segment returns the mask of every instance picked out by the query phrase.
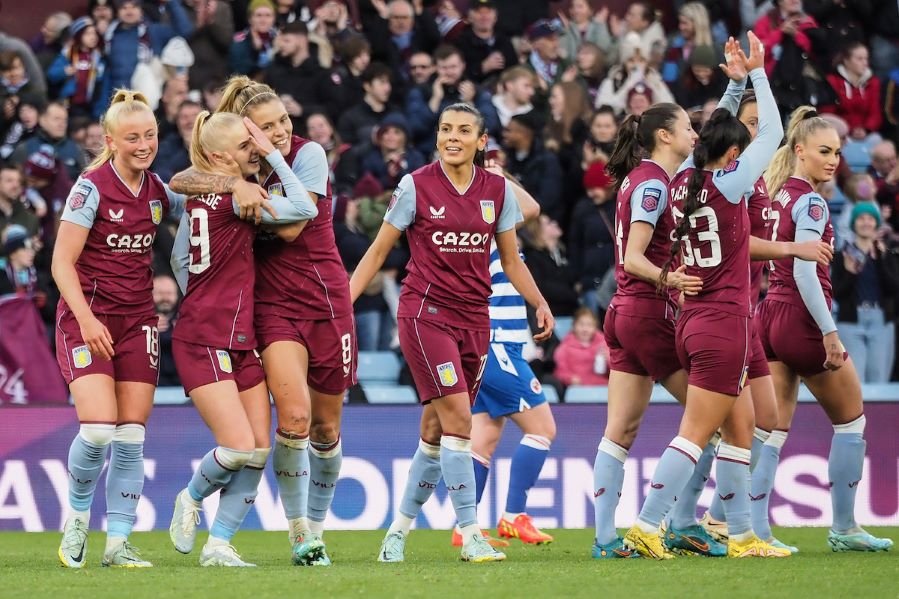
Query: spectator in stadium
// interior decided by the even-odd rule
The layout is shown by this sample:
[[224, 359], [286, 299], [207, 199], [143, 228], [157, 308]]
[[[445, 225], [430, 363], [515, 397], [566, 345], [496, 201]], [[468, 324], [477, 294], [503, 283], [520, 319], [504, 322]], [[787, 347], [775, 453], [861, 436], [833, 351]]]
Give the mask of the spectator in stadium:
[[625, 115], [641, 116], [653, 103], [653, 92], [644, 82], [640, 82], [631, 89], [627, 95], [625, 110]]
[[407, 0], [392, 0], [388, 3], [382, 1], [372, 2], [378, 13], [371, 19], [363, 19], [363, 30], [372, 45], [372, 58], [385, 64], [395, 72], [401, 74], [402, 79], [407, 80], [409, 75], [408, 63], [413, 54], [420, 51], [432, 53], [440, 42], [440, 34], [435, 20], [431, 12], [423, 9], [421, 2], [412, 3]]
[[583, 184], [587, 194], [575, 206], [568, 231], [570, 265], [576, 278], [580, 294], [581, 303], [598, 315], [600, 311], [598, 291], [604, 279], [609, 275], [614, 276], [613, 270], [615, 237], [614, 224], [616, 203], [613, 198], [613, 180], [605, 171], [605, 163], [597, 160], [584, 173]]
[[316, 57], [310, 53], [310, 46], [307, 25], [300, 20], [286, 25], [279, 34], [275, 42], [276, 54], [272, 62], [263, 73], [263, 81], [273, 87], [282, 99], [288, 112], [294, 123], [294, 128], [300, 130], [301, 119], [304, 120], [306, 113], [320, 110], [323, 106], [319, 81], [325, 74]]
[[203, 109], [200, 104], [191, 100], [184, 100], [178, 108], [175, 117], [176, 129], [168, 133], [160, 139], [159, 148], [156, 159], [151, 168], [163, 181], [168, 181], [177, 173], [187, 169], [191, 165], [189, 153], [193, 127], [197, 116]]
[[821, 50], [821, 65], [826, 67], [835, 64], [835, 60], [842, 51], [851, 44], [858, 42], [866, 42], [867, 36], [865, 31], [864, 20], [871, 13], [872, 3], [841, 0], [806, 0], [803, 6], [819, 25], [827, 42]]
[[584, 145], [582, 154], [583, 158], [582, 168], [586, 171], [590, 164], [598, 160], [607, 162], [613, 151], [618, 131], [618, 123], [614, 109], [608, 106], [600, 106], [593, 115], [590, 122], [590, 136]]
[[155, 115], [159, 126], [159, 137], [161, 139], [167, 136], [171, 133], [177, 132], [177, 114], [180, 106], [187, 98], [189, 90], [187, 77], [181, 76], [175, 76], [168, 79], [164, 84], [162, 90], [162, 95], [158, 106], [155, 111]]
[[390, 112], [389, 102], [391, 94], [391, 73], [388, 67], [380, 63], [372, 63], [363, 73], [361, 78], [364, 94], [362, 102], [343, 112], [338, 123], [338, 130], [343, 141], [354, 146], [362, 144], [371, 144], [373, 139], [372, 134], [386, 115]]
[[100, 97], [99, 92], [102, 88], [102, 79], [105, 73], [106, 62], [101, 51], [99, 35], [93, 22], [89, 17], [81, 17], [73, 22], [69, 28], [70, 39], [61, 52], [57, 54], [47, 72], [47, 82], [59, 90], [59, 98], [68, 100], [70, 116], [87, 116], [98, 120], [107, 99]]
[[884, 79], [899, 63], [899, 5], [887, 1], [887, 2], [872, 3], [870, 16], [867, 20], [867, 32], [870, 36], [871, 60], [875, 75]]
[[852, 229], [851, 215], [855, 206], [861, 203], [870, 203], [876, 207], [876, 187], [872, 176], [867, 173], [856, 173], [849, 176], [843, 186], [845, 200], [839, 214], [832, 215], [832, 225], [834, 229], [835, 245], [837, 249], [842, 248], [845, 244], [854, 242], [854, 233]]
[[401, 113], [391, 113], [383, 119], [377, 129], [373, 146], [362, 157], [360, 171], [362, 175], [371, 175], [379, 181], [383, 189], [388, 190], [395, 188], [403, 176], [416, 170], [425, 164], [425, 158], [414, 148], [409, 146], [408, 127], [406, 119]]
[[[773, 8], [756, 22], [753, 29], [767, 49], [765, 60], [765, 68], [769, 77], [773, 74], [775, 67], [789, 47], [794, 45], [809, 56], [813, 55], [813, 42], [810, 33], [814, 35], [822, 32], [815, 32], [818, 28], [818, 24], [812, 16], [803, 11], [803, 0], [776, 0]], [[794, 77], [799, 74], [793, 73]]]
[[598, 46], [590, 42], [585, 42], [579, 46], [575, 56], [575, 71], [569, 70], [563, 73], [563, 81], [576, 81], [585, 88], [591, 106], [595, 105], [596, 98], [601, 84], [606, 75], [607, 57]]
[[104, 138], [102, 125], [95, 121], [87, 124], [84, 137], [81, 144], [81, 148], [85, 163], [88, 164], [93, 161], [96, 156], [100, 154], [104, 145]]
[[175, 36], [189, 38], [194, 29], [181, 0], [167, 0], [166, 11], [171, 16], [171, 24], [155, 23], [146, 18], [143, 13], [142, 3], [138, 0], [115, 0], [116, 18], [103, 33], [107, 63], [107, 71], [99, 98], [105, 109], [115, 89], [132, 87], [132, 80], [136, 72], [147, 71], [154, 59], [159, 57], [167, 43]]
[[895, 143], [889, 140], [885, 140], [874, 146], [871, 151], [871, 165], [868, 170], [874, 179], [879, 193], [886, 186], [899, 184], [899, 173], [896, 147]]
[[51, 151], [56, 159], [66, 169], [70, 179], [76, 180], [84, 166], [83, 156], [78, 146], [67, 136], [68, 120], [68, 113], [66, 107], [60, 102], [50, 102], [45, 107], [38, 120], [39, 127], [37, 133], [32, 137], [18, 144], [10, 160], [16, 164], [23, 164], [27, 158], [37, 151]]
[[194, 63], [189, 72], [189, 89], [202, 90], [209, 82], [222, 82], [229, 74], [227, 61], [223, 60], [229, 50], [235, 30], [232, 8], [229, 2], [222, 0], [184, 0], [186, 12], [194, 27], [193, 32], [187, 39], [190, 48], [194, 55]]
[[438, 116], [443, 109], [452, 104], [463, 102], [471, 103], [484, 115], [488, 131], [497, 129], [494, 121], [490, 93], [486, 90], [480, 89], [472, 82], [464, 78], [465, 64], [461, 51], [452, 46], [444, 45], [437, 49], [434, 54], [438, 72], [431, 83], [419, 86], [410, 90], [406, 100], [406, 114], [409, 120], [412, 137], [416, 147], [426, 156], [432, 154], [436, 138], [436, 128]]
[[335, 60], [334, 49], [351, 37], [355, 36], [356, 27], [351, 22], [350, 10], [353, 6], [348, 6], [346, 0], [326, 0], [319, 5], [314, 14], [314, 18], [308, 21], [311, 46], [315, 48], [312, 53], [317, 56], [323, 68], [330, 68]]
[[513, 66], [503, 71], [497, 85], [498, 93], [494, 94], [491, 101], [494, 116], [491, 120], [498, 125], [495, 130], [491, 130], [490, 134], [494, 137], [499, 137], [503, 127], [507, 126], [512, 116], [531, 112], [534, 108], [532, 102], [535, 92], [535, 74], [525, 66]]
[[546, 99], [551, 86], [562, 79], [563, 74], [572, 66], [570, 62], [560, 56], [560, 44], [559, 35], [561, 24], [545, 19], [541, 19], [529, 26], [525, 32], [528, 41], [532, 48], [528, 56], [526, 65], [536, 73], [537, 88], [542, 102]]
[[615, 110], [617, 114], [623, 114], [626, 110], [630, 93], [637, 85], [642, 85], [649, 89], [651, 93], [650, 103], [674, 102], [674, 98], [658, 71], [650, 65], [648, 58], [641, 49], [639, 37], [634, 34], [629, 34], [624, 36], [619, 46], [619, 54], [621, 62], [610, 69], [608, 75], [600, 86], [596, 99], [596, 106], [609, 106]]
[[426, 84], [434, 74], [436, 70], [433, 58], [431, 55], [425, 52], [416, 52], [410, 58], [409, 64], [410, 76], [410, 84], [414, 86]]
[[561, 341], [554, 353], [555, 369], [553, 375], [565, 385], [607, 385], [608, 379], [609, 351], [602, 333], [599, 329], [599, 322], [596, 313], [586, 306], [576, 310], [572, 329]]
[[496, 30], [497, 16], [496, 3], [492, 0], [474, 0], [470, 5], [468, 13], [468, 25], [453, 43], [462, 53], [466, 68], [465, 76], [477, 84], [482, 84], [488, 79], [498, 77], [504, 70], [517, 64], [518, 57], [510, 39]]
[[583, 174], [581, 164], [583, 143], [589, 138], [589, 120], [592, 114], [587, 95], [582, 86], [573, 81], [562, 81], [552, 86], [549, 98], [549, 117], [543, 133], [544, 147], [557, 155], [563, 175], [562, 185], [564, 205], [560, 217], [560, 222], [567, 223], [575, 201], [583, 194], [582, 180]]
[[854, 363], [862, 383], [884, 383], [890, 380], [895, 352], [895, 299], [899, 290], [899, 255], [889, 250], [877, 236], [882, 216], [874, 203], [858, 203], [852, 210], [850, 219], [854, 239], [835, 255], [832, 268], [834, 302], [837, 306], [837, 326], [842, 340]]
[[[394, 334], [395, 322], [384, 299], [383, 291], [385, 274], [383, 270], [378, 272], [354, 304], [354, 314], [356, 326], [356, 337], [359, 351], [388, 351]], [[343, 222], [334, 222], [336, 242], [345, 268], [351, 275], [371, 244], [371, 240], [358, 224], [359, 199], [351, 198], [346, 201], [346, 207]]]
[[589, 0], [573, 0], [569, 6], [567, 16], [560, 12], [559, 17], [563, 27], [561, 38], [561, 55], [570, 60], [574, 60], [582, 46], [587, 43], [594, 45], [601, 51], [608, 62], [614, 62], [615, 44], [608, 27], [609, 11], [608, 7], [604, 5], [595, 13]]
[[38, 84], [31, 79], [26, 70], [24, 62], [20, 54], [15, 51], [8, 50], [0, 52], [0, 105], [2, 105], [4, 121], [13, 119], [18, 104], [23, 101], [38, 102], [42, 100], [43, 94], [40, 90]]
[[542, 128], [541, 118], [533, 111], [525, 114], [513, 116], [502, 134], [503, 148], [507, 155], [506, 169], [517, 179], [525, 190], [536, 198], [541, 207], [541, 214], [557, 219], [562, 213], [562, 172], [557, 156], [545, 148], [538, 134]]
[[177, 320], [179, 301], [178, 287], [175, 278], [168, 274], [159, 274], [153, 277], [153, 300], [158, 318], [157, 328], [159, 335], [159, 386], [177, 386], [181, 384], [176, 368], [172, 352], [172, 338], [173, 328]]
[[349, 152], [352, 148], [351, 144], [344, 143], [336, 132], [328, 115], [322, 112], [315, 112], [308, 115], [306, 121], [306, 129], [308, 138], [321, 145], [325, 151], [329, 167], [329, 177], [334, 190], [334, 196], [346, 193], [350, 190], [357, 176], [357, 165], [354, 156]]
[[[35, 99], [21, 99], [16, 106], [13, 120], [4, 122], [7, 126], [0, 152], [0, 159], [7, 160], [13, 153], [18, 144], [36, 135], [38, 129], [39, 115], [45, 104]], [[0, 131], [4, 130], [0, 126]]]
[[[0, 297], [9, 294], [15, 294], [24, 296], [34, 299], [37, 308], [41, 311], [44, 317], [48, 302], [48, 297], [52, 290], [46, 275], [35, 268], [36, 244], [25, 228], [19, 225], [10, 225], [4, 229], [0, 229], [0, 241], [2, 241], [2, 252], [0, 252]], [[52, 314], [49, 319], [43, 319], [52, 321]], [[52, 306], [50, 312], [56, 307]]]
[[523, 253], [528, 266], [540, 291], [548, 303], [553, 314], [559, 316], [572, 316], [579, 305], [577, 292], [574, 290], [575, 276], [569, 264], [565, 247], [561, 242], [562, 232], [559, 223], [545, 213], [541, 213], [539, 219], [533, 219], [524, 224]]
[[336, 122], [344, 112], [356, 106], [362, 101], [365, 94], [363, 86], [362, 76], [371, 63], [371, 50], [369, 42], [362, 35], [352, 35], [338, 46], [339, 62], [330, 71], [328, 79], [322, 81], [323, 87], [321, 93], [326, 99], [330, 118]]
[[39, 32], [31, 41], [31, 48], [43, 71], [46, 72], [52, 62], [62, 50], [67, 30], [73, 21], [72, 16], [65, 12], [55, 12], [47, 16]]
[[613, 19], [613, 32], [619, 39], [619, 43], [623, 43], [624, 37], [631, 33], [637, 35], [637, 46], [640, 50], [642, 55], [649, 60], [657, 56], [660, 58], [667, 44], [664, 30], [662, 24], [658, 21], [655, 9], [647, 0], [630, 3], [624, 17], [623, 25], [618, 19]]
[[92, 19], [97, 29], [98, 34], [103, 37], [109, 26], [115, 18], [113, 7], [113, 2], [110, 0], [89, 0], [88, 5], [88, 14]]
[[312, 16], [305, 0], [276, 0], [276, 26], [279, 30], [288, 24], [299, 21], [304, 22], [308, 22]]
[[541, 19], [550, 17], [550, 0], [531, 0], [524, 2], [517, 0], [495, 0], [498, 12], [498, 30], [510, 37], [520, 36], [527, 26]]
[[44, 72], [30, 48], [23, 40], [0, 31], [0, 53], [10, 51], [15, 53], [19, 56], [23, 63], [28, 80], [34, 85], [35, 92], [39, 95], [41, 100], [46, 100], [47, 90]]
[[708, 45], [694, 47], [687, 61], [688, 67], [682, 71], [679, 77], [675, 82], [674, 93], [677, 103], [690, 112], [702, 107], [707, 102], [713, 99], [716, 103], [724, 91], [727, 84], [727, 78], [719, 68], [720, 58], [714, 48]]
[[827, 80], [834, 90], [837, 101], [836, 105], [821, 108], [822, 112], [831, 112], [843, 118], [849, 126], [851, 139], [858, 141], [868, 140], [870, 144], [880, 140], [879, 131], [883, 121], [883, 115], [881, 107], [881, 85], [879, 79], [874, 76], [869, 66], [869, 53], [867, 47], [861, 42], [852, 42], [838, 56], [839, 62], [834, 73], [827, 75]]
[[0, 232], [10, 225], [20, 225], [25, 228], [29, 235], [33, 237], [39, 233], [40, 225], [38, 217], [27, 209], [22, 199], [23, 188], [21, 171], [17, 167], [6, 165], [0, 167]]
[[232, 73], [243, 74], [253, 77], [260, 73], [270, 64], [274, 54], [275, 40], [278, 33], [274, 26], [275, 7], [271, 0], [252, 0], [247, 9], [249, 27], [235, 34], [229, 50], [229, 66]]
[[58, 218], [61, 214], [72, 183], [64, 169], [59, 169], [57, 161], [51, 156], [39, 151], [31, 155], [26, 161], [23, 168], [25, 187], [23, 198], [27, 206], [41, 221], [40, 241], [43, 246], [52, 247], [54, 242]]
[[681, 75], [688, 67], [688, 62], [694, 50], [701, 46], [713, 46], [713, 41], [708, 11], [701, 2], [688, 2], [682, 6], [678, 12], [678, 32], [670, 38], [661, 71], [663, 79], [667, 84], [671, 85], [678, 81]]

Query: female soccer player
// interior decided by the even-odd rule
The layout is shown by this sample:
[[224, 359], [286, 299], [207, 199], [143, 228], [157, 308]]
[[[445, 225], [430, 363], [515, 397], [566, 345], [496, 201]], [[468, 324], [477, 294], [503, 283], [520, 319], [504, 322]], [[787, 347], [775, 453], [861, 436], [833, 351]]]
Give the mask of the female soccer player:
[[[506, 420], [510, 419], [521, 429], [523, 436], [512, 458], [505, 510], [497, 526], [499, 540], [484, 535], [493, 547], [509, 546], [502, 538], [516, 538], [528, 544], [543, 544], [552, 542], [552, 536], [536, 528], [526, 510], [527, 494], [536, 482], [555, 436], [556, 425], [540, 383], [522, 354], [522, 350], [529, 337], [525, 300], [512, 284], [502, 269], [500, 253], [494, 241], [490, 246], [490, 260], [491, 292], [489, 300], [490, 330], [490, 343], [479, 391], [472, 409], [472, 455], [476, 485], [476, 504], [479, 504], [488, 479], [491, 459], [501, 438]], [[539, 203], [521, 187], [510, 181], [520, 205], [524, 221], [538, 217], [540, 210]], [[452, 545], [461, 547], [464, 539], [457, 525], [453, 530]], [[486, 166], [486, 170], [502, 176], [502, 170]]]
[[[847, 359], [831, 314], [831, 281], [828, 269], [809, 261], [783, 258], [773, 263], [769, 277], [769, 292], [759, 311], [762, 341], [768, 358], [778, 401], [778, 428], [785, 438], [794, 414], [800, 377], [823, 408], [833, 424], [834, 432], [829, 459], [829, 473], [834, 521], [828, 535], [828, 542], [833, 551], [877, 551], [891, 549], [893, 540], [872, 536], [857, 525], [854, 516], [856, 490], [862, 475], [865, 450], [864, 430], [865, 422], [860, 382], [852, 361]], [[821, 240], [832, 244], [833, 233], [827, 204], [815, 189], [822, 183], [831, 180], [839, 162], [840, 140], [836, 131], [810, 107], [799, 107], [792, 117], [798, 122], [785, 146], [775, 156], [768, 174], [769, 187], [774, 193], [774, 239], [795, 241]]]
[[[615, 223], [617, 289], [606, 316], [604, 330], [610, 353], [609, 391], [606, 428], [598, 449], [594, 467], [596, 536], [591, 555], [598, 559], [632, 557], [615, 530], [615, 514], [624, 477], [624, 464], [651, 395], [653, 381], [660, 381], [682, 404], [686, 394], [686, 375], [677, 360], [674, 341], [676, 303], [668, 293], [660, 295], [655, 286], [670, 245], [674, 224], [668, 205], [668, 184], [670, 176], [691, 152], [696, 135], [685, 111], [676, 105], [664, 103], [652, 106], [639, 117], [629, 116], [621, 126], [616, 146], [607, 168], [617, 183], [617, 205]], [[696, 294], [703, 286], [700, 278], [685, 275], [682, 268], [667, 274], [667, 286], [690, 294]], [[688, 546], [713, 548], [715, 541], [698, 528], [693, 531], [679, 531], [686, 535], [699, 538]]]
[[477, 526], [475, 480], [471, 460], [471, 410], [486, 362], [489, 339], [490, 243], [495, 238], [504, 272], [514, 286], [537, 311], [537, 326], [544, 329], [534, 337], [540, 341], [552, 334], [553, 316], [519, 255], [514, 228], [522, 216], [513, 187], [507, 180], [475, 165], [476, 155], [485, 149], [487, 138], [483, 116], [470, 104], [458, 103], [445, 108], [438, 119], [437, 144], [439, 160], [401, 179], [377, 237], [355, 270], [350, 285], [353, 299], [361, 294], [405, 230], [412, 253], [398, 311], [400, 344], [424, 407], [421, 420], [421, 441], [415, 454], [400, 509], [381, 546], [379, 562], [403, 562], [405, 542], [412, 523], [442, 472], [463, 537], [462, 560], [476, 562], [499, 561], [506, 557], [489, 545]]
[[[241, 559], [230, 542], [252, 505], [270, 450], [270, 404], [263, 370], [258, 356], [253, 321], [255, 271], [253, 261], [253, 244], [257, 227], [240, 219], [237, 205], [228, 193], [188, 197], [172, 256], [173, 269], [184, 294], [173, 336], [173, 355], [183, 386], [219, 444], [204, 457], [188, 486], [177, 495], [169, 535], [177, 551], [188, 554], [193, 548], [202, 499], [222, 489], [218, 512], [200, 556], [200, 566], [254, 567]], [[316, 208], [278, 150], [255, 125], [230, 112], [211, 115], [204, 110], [195, 121], [191, 145], [191, 163], [199, 172], [246, 178], [258, 173], [260, 151], [283, 182], [284, 197], [271, 197], [277, 218], [264, 214], [263, 225], [280, 225], [309, 220], [317, 215]]]
[[[760, 177], [748, 194], [747, 203], [751, 228], [750, 251], [752, 262], [750, 269], [750, 306], [752, 315], [751, 336], [751, 357], [748, 368], [748, 377], [755, 418], [755, 425], [752, 443], [751, 503], [752, 527], [759, 537], [777, 547], [788, 548], [795, 553], [797, 548], [783, 544], [772, 535], [769, 522], [768, 507], [781, 448], [786, 438], [784, 431], [777, 430], [777, 403], [767, 361], [759, 335], [759, 320], [756, 316], [761, 287], [763, 271], [767, 261], [790, 257], [819, 262], [826, 267], [834, 252], [828, 243], [812, 240], [800, 243], [787, 241], [771, 241], [770, 228], [772, 208], [764, 178]], [[749, 131], [751, 139], [755, 139], [758, 129], [758, 106], [754, 92], [745, 92], [737, 106], [728, 101], [723, 107], [733, 112]], [[719, 495], [715, 493], [712, 504], [702, 522], [711, 535], [721, 542], [727, 542], [727, 530], [723, 505]], [[796, 125], [791, 121], [787, 136]]]
[[102, 565], [117, 567], [151, 567], [128, 541], [144, 481], [143, 448], [146, 422], [152, 407], [159, 365], [157, 319], [152, 298], [151, 250], [158, 225], [169, 211], [184, 201], [170, 194], [161, 181], [147, 170], [158, 152], [157, 124], [143, 94], [118, 89], [102, 120], [106, 147], [75, 183], [66, 201], [52, 260], [52, 274], [62, 296], [58, 306], [56, 332], [57, 360], [73, 397], [81, 427], [71, 446], [68, 458], [70, 514], [66, 521], [58, 556], [65, 567], [82, 568], [85, 562], [91, 503], [110, 443], [113, 449], [107, 474], [107, 539]]
[[672, 261], [681, 253], [688, 274], [702, 278], [703, 287], [699, 295], [686, 296], [677, 328], [677, 355], [689, 374], [686, 408], [678, 434], [663, 454], [650, 483], [651, 489], [635, 525], [626, 533], [625, 543], [643, 556], [659, 559], [671, 558], [658, 534], [659, 525], [693, 472], [705, 446], [720, 427], [724, 438], [718, 446], [718, 491], [725, 503], [729, 530], [728, 557], [789, 557], [790, 551], [776, 548], [758, 539], [751, 530], [748, 489], [750, 450], [753, 424], [752, 405], [748, 393], [743, 393], [750, 349], [749, 252], [750, 224], [744, 200], [746, 191], [758, 180], [776, 149], [783, 134], [775, 101], [763, 69], [764, 49], [756, 36], [749, 32], [750, 57], [736, 50], [751, 78], [761, 106], [758, 138], [751, 142], [747, 128], [726, 109], [717, 109], [701, 133], [692, 155], [671, 182], [672, 211], [678, 221], [670, 256], [660, 272], [659, 287], [664, 286]]
[[[292, 134], [292, 122], [283, 104], [272, 88], [239, 75], [228, 80], [218, 110], [249, 117], [281, 152], [319, 210], [317, 218], [292, 226], [299, 234], [292, 242], [271, 238], [259, 239], [256, 248], [256, 327], [267, 382], [275, 401], [277, 420], [273, 465], [289, 527], [293, 562], [298, 565], [331, 565], [322, 538], [324, 521], [332, 502], [342, 460], [340, 428], [344, 392], [356, 382], [356, 340], [347, 274], [340, 259], [334, 238], [328, 162], [320, 145]], [[228, 179], [189, 171], [176, 175], [171, 184], [186, 193], [199, 194], [221, 192]], [[267, 171], [264, 164], [260, 179], [269, 196], [283, 194], [283, 182], [276, 171]]]

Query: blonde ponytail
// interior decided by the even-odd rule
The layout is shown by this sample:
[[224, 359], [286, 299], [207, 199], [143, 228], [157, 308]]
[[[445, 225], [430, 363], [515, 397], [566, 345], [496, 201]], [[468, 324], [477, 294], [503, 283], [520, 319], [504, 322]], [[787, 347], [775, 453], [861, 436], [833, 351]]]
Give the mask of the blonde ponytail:
[[253, 106], [275, 99], [279, 97], [271, 87], [263, 83], [256, 82], [244, 75], [234, 75], [227, 82], [222, 91], [222, 97], [215, 111], [220, 112], [229, 112], [243, 116], [247, 115], [247, 110]]
[[777, 150], [764, 176], [765, 182], [772, 199], [776, 195], [789, 177], [793, 175], [796, 167], [795, 145], [802, 143], [812, 132], [826, 128], [833, 128], [832, 124], [820, 117], [813, 106], [801, 106], [794, 110], [790, 117], [785, 136], [786, 143]]
[[212, 114], [204, 110], [196, 118], [192, 132], [190, 152], [190, 159], [193, 166], [196, 170], [206, 173], [217, 173], [217, 169], [210, 158], [209, 153], [224, 150], [229, 137], [228, 133], [237, 128], [245, 130], [245, 126], [241, 117], [229, 112], [224, 112]]
[[[127, 89], [116, 89], [109, 107], [101, 118], [100, 122], [105, 135], [112, 135], [120, 120], [125, 116], [132, 113], [145, 111], [152, 114], [152, 110], [147, 99], [143, 93]], [[104, 144], [102, 151], [84, 170], [85, 173], [95, 170], [113, 158], [114, 154], [108, 144]]]

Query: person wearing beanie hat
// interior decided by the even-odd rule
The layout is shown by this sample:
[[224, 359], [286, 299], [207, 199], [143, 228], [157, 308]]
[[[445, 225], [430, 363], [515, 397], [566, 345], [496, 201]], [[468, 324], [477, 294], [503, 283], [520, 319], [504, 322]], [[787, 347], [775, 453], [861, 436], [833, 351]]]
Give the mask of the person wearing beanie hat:
[[570, 264], [581, 290], [581, 302], [598, 315], [603, 308], [599, 291], [606, 276], [614, 276], [614, 269], [609, 267], [614, 263], [614, 229], [615, 207], [612, 178], [606, 171], [606, 164], [602, 161], [595, 161], [586, 169], [583, 179], [586, 196], [578, 201], [572, 213], [571, 223], [568, 230], [569, 235], [568, 252]]
[[0, 295], [14, 293], [32, 296], [36, 290], [37, 282], [37, 274], [34, 264], [36, 253], [33, 240], [26, 229], [19, 225], [9, 225], [0, 236], [2, 243], [2, 252], [0, 252]]
[[895, 353], [895, 336], [896, 298], [899, 294], [899, 255], [886, 247], [880, 237], [878, 229], [882, 221], [880, 211], [875, 203], [864, 201], [856, 204], [851, 210], [850, 221], [854, 239], [846, 244], [834, 257], [832, 268], [833, 298], [837, 309], [837, 327], [846, 350], [851, 357], [862, 383], [884, 383], [890, 380]]
[[405, 174], [412, 172], [425, 165], [425, 157], [409, 144], [409, 129], [408, 122], [402, 113], [390, 113], [382, 120], [375, 133], [375, 142], [372, 148], [363, 155], [360, 165], [362, 173], [370, 174], [376, 178], [384, 189], [394, 189]]
[[253, 77], [269, 66], [274, 56], [274, 41], [278, 32], [274, 27], [275, 21], [275, 6], [271, 0], [253, 0], [248, 4], [247, 13], [249, 27], [235, 34], [229, 52], [229, 65], [232, 72], [236, 74], [243, 74]]
[[106, 62], [100, 48], [100, 38], [93, 20], [89, 17], [81, 17], [73, 22], [69, 28], [70, 40], [66, 46], [57, 56], [47, 71], [48, 83], [60, 87], [60, 98], [68, 99], [70, 115], [74, 116], [83, 115], [97, 121], [102, 111], [106, 99], [100, 99], [98, 93], [102, 86], [102, 79], [105, 73]]
[[707, 102], [712, 100], [716, 101], [723, 93], [727, 83], [727, 78], [718, 66], [721, 62], [720, 57], [714, 48], [709, 45], [700, 45], [693, 49], [687, 62], [687, 68], [683, 69], [678, 78], [673, 84], [674, 94], [678, 103], [687, 108], [688, 112], [692, 109], [697, 109]]

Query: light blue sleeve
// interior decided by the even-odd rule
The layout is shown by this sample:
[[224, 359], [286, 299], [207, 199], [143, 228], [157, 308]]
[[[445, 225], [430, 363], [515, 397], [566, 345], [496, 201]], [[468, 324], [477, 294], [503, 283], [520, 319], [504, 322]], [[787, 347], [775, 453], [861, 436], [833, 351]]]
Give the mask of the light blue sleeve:
[[169, 188], [168, 184], [163, 183], [169, 203], [170, 209], [170, 214], [175, 217], [179, 217], [183, 214], [187, 196], [183, 194], [176, 193]]
[[[803, 302], [824, 336], [825, 335], [837, 330], [832, 314], [827, 305], [826, 299], [817, 274], [817, 263], [794, 258], [793, 265], [793, 276]], [[819, 240], [820, 236], [814, 230], [797, 228], [795, 238], [796, 242]]]
[[95, 220], [100, 198], [98, 188], [89, 180], [79, 177], [71, 189], [66, 201], [61, 220], [73, 223], [86, 228], [91, 229]]
[[731, 203], [736, 204], [742, 201], [746, 190], [751, 189], [767, 168], [780, 144], [784, 133], [778, 108], [763, 68], [753, 69], [750, 74], [756, 94], [759, 117], [759, 124], [757, 136], [741, 154], [735, 162], [727, 167], [716, 171], [713, 177], [713, 182], [717, 188]]
[[[310, 198], [304, 186], [298, 179], [296, 174], [287, 164], [280, 152], [276, 149], [265, 157], [278, 176], [283, 186], [284, 196], [270, 194], [269, 201], [277, 214], [276, 218], [266, 211], [262, 211], [262, 223], [266, 225], [275, 225], [288, 224], [313, 219], [319, 214], [317, 208]], [[232, 203], [235, 213], [239, 215], [239, 208], [236, 201], [232, 197]]]
[[746, 85], [746, 78], [738, 82], [730, 80], [724, 93], [717, 104], [717, 108], [723, 108], [736, 117]]
[[390, 201], [384, 220], [403, 232], [411, 225], [415, 218], [416, 212], [416, 193], [414, 181], [411, 175], [407, 174], [400, 181]]
[[320, 144], [313, 142], [309, 142], [300, 149], [294, 159], [291, 168], [299, 181], [307, 191], [317, 194], [320, 198], [326, 196], [329, 182], [329, 166], [325, 152]]
[[823, 236], [829, 217], [829, 209], [826, 202], [821, 196], [814, 192], [810, 192], [800, 197], [794, 204], [791, 210], [791, 215], [796, 227], [797, 234], [801, 230], [813, 231], [819, 240]]
[[186, 294], [188, 281], [188, 269], [190, 258], [189, 252], [190, 248], [190, 224], [188, 214], [183, 212], [175, 238], [170, 262], [175, 278], [181, 290], [182, 294]]
[[685, 160], [681, 164], [677, 169], [675, 174], [678, 174], [688, 168], [694, 168], [695, 164], [692, 151]]
[[517, 224], [523, 221], [523, 215], [513, 188], [510, 182], [506, 179], [505, 184], [505, 193], [503, 207], [497, 225], [497, 233], [501, 233], [516, 228]]
[[630, 197], [631, 213], [631, 222], [646, 222], [655, 227], [659, 218], [667, 208], [668, 198], [668, 187], [661, 180], [651, 179], [635, 187]]

